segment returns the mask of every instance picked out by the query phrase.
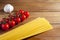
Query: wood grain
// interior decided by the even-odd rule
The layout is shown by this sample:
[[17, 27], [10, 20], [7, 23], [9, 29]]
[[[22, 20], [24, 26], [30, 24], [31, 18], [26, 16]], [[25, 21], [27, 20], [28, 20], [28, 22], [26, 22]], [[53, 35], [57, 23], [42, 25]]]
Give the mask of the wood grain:
[[14, 0], [2, 0], [4, 1], [0, 0], [0, 2], [10, 2], [8, 3], [12, 2], [10, 3], [15, 2], [60, 2], [60, 0], [16, 0], [18, 1]]
[[56, 11], [54, 12], [59, 11], [60, 11], [60, 0], [20, 0], [22, 1], [18, 0], [17, 1], [11, 0], [2, 0], [4, 1], [0, 0], [0, 10], [3, 9], [3, 8], [5, 4], [9, 4], [10, 3], [14, 6], [15, 10], [23, 9], [27, 11], [27, 10], [30, 11]]
[[[16, 9], [11, 13], [14, 13], [18, 11], [19, 9], [23, 9], [23, 10], [31, 12], [30, 13], [30, 17], [28, 19], [18, 25], [22, 25], [38, 17], [43, 17], [47, 19], [54, 28], [53, 30], [48, 31], [41, 34], [39, 34], [35, 36], [25, 39], [23, 40], [60, 40], [60, 30], [59, 32], [60, 28], [60, 0], [0, 0], [0, 19], [8, 16], [8, 14], [4, 14], [6, 13], [1, 9], [3, 9], [5, 4], [11, 3], [14, 7]], [[5, 32], [0, 30], [0, 35], [3, 35]], [[17, 27], [15, 27], [11, 29], [7, 31], [6, 32], [7, 32], [15, 28]]]
[[[38, 17], [43, 17], [47, 19], [49, 21], [51, 22], [49, 23], [60, 23], [60, 12], [30, 12], [30, 16], [31, 15], [29, 19], [27, 20], [31, 20], [34, 19]], [[0, 19], [5, 17], [9, 17], [7, 16], [9, 15], [4, 12], [0, 12], [0, 16], [1, 18]], [[14, 11], [13, 13], [15, 13]], [[2, 14], [1, 15], [1, 13], [2, 13]]]

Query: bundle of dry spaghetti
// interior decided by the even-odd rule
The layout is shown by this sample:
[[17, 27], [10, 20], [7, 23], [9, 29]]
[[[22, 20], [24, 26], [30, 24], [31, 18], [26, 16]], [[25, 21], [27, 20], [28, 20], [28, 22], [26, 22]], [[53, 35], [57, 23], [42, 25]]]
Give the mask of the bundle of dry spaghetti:
[[27, 23], [12, 30], [2, 35], [0, 35], [0, 40], [21, 40], [28, 37], [33, 36], [40, 33], [50, 30], [53, 28], [45, 18], [41, 18], [39, 17], [35, 19], [34, 20]]

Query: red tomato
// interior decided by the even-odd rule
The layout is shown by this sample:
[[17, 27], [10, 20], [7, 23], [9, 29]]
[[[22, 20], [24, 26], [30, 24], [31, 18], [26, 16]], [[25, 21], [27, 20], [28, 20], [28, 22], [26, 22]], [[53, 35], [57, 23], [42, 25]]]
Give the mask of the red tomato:
[[20, 15], [15, 15], [18, 17], [20, 17]]
[[29, 17], [29, 12], [25, 11], [27, 12], [24, 12], [24, 15], [27, 17], [25, 18]]
[[2, 19], [2, 23], [8, 23], [10, 18], [8, 17], [9, 18], [4, 18]]
[[16, 14], [16, 15], [20, 14], [19, 10]]
[[14, 27], [15, 26], [15, 22], [16, 21], [13, 20], [9, 21], [9, 23], [10, 27]]
[[26, 16], [24, 15], [21, 16], [21, 21], [24, 21], [26, 18]]
[[16, 18], [17, 23], [18, 23], [22, 20], [20, 18]]
[[24, 14], [24, 10], [19, 10], [20, 15], [21, 14]]
[[21, 19], [18, 17], [13, 20], [17, 23], [15, 24], [17, 24], [21, 22]]
[[4, 20], [8, 23], [9, 22], [9, 18], [7, 18]]
[[6, 24], [2, 24], [1, 26], [2, 30], [8, 30], [9, 28], [9, 24], [7, 22]]
[[16, 17], [14, 18], [18, 17], [22, 16], [20, 15], [22, 14], [16, 14]]

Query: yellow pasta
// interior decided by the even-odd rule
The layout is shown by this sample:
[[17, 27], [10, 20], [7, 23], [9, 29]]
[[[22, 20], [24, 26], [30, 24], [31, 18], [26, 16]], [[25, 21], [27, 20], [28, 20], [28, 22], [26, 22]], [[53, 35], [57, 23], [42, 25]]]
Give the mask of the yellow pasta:
[[23, 25], [18, 27], [19, 28], [16, 28], [2, 35], [0, 35], [0, 40], [21, 40], [28, 37], [41, 33], [49, 30], [53, 28], [52, 27], [46, 19], [38, 17], [39, 18], [37, 18], [34, 20]]

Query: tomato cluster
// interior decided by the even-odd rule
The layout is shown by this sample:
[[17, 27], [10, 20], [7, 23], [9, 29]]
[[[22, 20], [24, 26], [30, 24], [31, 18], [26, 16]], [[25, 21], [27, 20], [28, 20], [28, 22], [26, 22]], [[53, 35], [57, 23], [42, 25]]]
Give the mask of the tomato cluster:
[[8, 29], [13, 27], [23, 21], [27, 18], [29, 17], [29, 12], [28, 11], [20, 10], [18, 12], [13, 14], [14, 15], [10, 14], [9, 14], [8, 18], [3, 18], [0, 22], [0, 28], [3, 30], [8, 30]]

